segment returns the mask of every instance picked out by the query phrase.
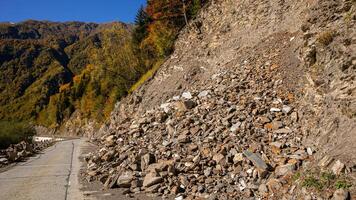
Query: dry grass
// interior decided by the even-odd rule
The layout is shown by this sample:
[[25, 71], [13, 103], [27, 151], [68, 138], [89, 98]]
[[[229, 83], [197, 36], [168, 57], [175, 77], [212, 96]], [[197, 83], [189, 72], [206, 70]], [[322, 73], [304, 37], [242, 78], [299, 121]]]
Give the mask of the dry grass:
[[153, 76], [160, 67], [163, 64], [164, 60], [159, 60], [154, 66], [143, 75], [141, 77], [129, 90], [129, 93], [131, 93], [136, 90], [148, 80], [153, 77]]
[[335, 32], [331, 30], [327, 30], [329, 31], [325, 31], [319, 34], [317, 40], [319, 43], [325, 46], [327, 46], [333, 41], [335, 34]]

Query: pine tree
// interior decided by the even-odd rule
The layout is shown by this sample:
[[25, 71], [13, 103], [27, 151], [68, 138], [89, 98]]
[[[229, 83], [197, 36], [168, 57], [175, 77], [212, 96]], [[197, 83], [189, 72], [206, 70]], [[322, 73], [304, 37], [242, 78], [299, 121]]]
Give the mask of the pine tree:
[[134, 45], [137, 46], [141, 43], [143, 39], [147, 37], [148, 33], [148, 27], [150, 20], [150, 19], [144, 8], [145, 7], [141, 7], [138, 12], [135, 19], [135, 24], [136, 26], [134, 30], [132, 40]]

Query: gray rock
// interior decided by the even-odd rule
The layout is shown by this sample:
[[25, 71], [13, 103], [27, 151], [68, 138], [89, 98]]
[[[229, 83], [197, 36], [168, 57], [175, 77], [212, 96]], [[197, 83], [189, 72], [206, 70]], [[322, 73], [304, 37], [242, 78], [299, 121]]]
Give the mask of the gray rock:
[[258, 168], [263, 170], [267, 170], [268, 168], [267, 164], [256, 154], [253, 153], [247, 150], [242, 153]]
[[133, 181], [134, 177], [132, 172], [126, 171], [128, 172], [125, 172], [118, 177], [117, 182], [117, 186], [121, 188], [127, 188], [131, 187], [131, 182]]

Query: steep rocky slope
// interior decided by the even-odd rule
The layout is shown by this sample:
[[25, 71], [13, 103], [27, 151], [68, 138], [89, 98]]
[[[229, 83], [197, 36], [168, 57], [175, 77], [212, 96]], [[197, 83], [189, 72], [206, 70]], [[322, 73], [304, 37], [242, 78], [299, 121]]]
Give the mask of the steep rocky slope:
[[129, 188], [126, 193], [147, 192], [166, 196], [176, 195], [178, 199], [186, 198], [229, 199], [311, 199], [322, 198], [347, 199], [355, 195], [355, 99], [355, 1], [339, 0], [329, 1], [306, 0], [297, 2], [288, 0], [254, 1], [212, 0], [179, 36], [173, 53], [151, 80], [147, 81], [140, 89], [118, 103], [111, 115], [111, 119], [100, 131], [101, 136], [97, 140], [102, 148], [88, 157], [88, 180], [100, 180], [108, 187], [118, 187]]

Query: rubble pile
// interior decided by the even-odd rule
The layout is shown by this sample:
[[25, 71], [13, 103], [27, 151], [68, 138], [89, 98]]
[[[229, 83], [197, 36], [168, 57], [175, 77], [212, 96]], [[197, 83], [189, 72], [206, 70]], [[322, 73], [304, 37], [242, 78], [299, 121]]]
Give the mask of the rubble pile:
[[224, 197], [229, 199], [240, 197], [265, 197], [277, 191], [287, 193], [289, 188], [282, 188], [288, 182], [293, 172], [298, 169], [309, 156], [313, 154], [313, 150], [302, 145], [298, 122], [298, 114], [294, 108], [292, 94], [283, 92], [283, 80], [276, 78], [279, 74], [273, 70], [276, 66], [270, 63], [259, 60], [255, 61], [259, 66], [250, 65], [248, 61], [244, 61], [234, 71], [226, 70], [212, 76], [210, 80], [206, 82], [204, 87], [191, 91], [186, 91], [179, 96], [175, 96], [160, 106], [148, 111], [138, 118], [130, 119], [111, 127], [106, 135], [102, 136], [99, 142], [103, 147], [95, 154], [87, 155], [88, 168], [87, 177], [88, 181], [99, 180], [108, 188], [118, 187], [128, 188], [127, 193], [134, 193], [143, 191], [163, 195], [172, 195], [198, 197]]
[[23, 141], [17, 144], [11, 146], [4, 150], [0, 150], [0, 167], [5, 166], [9, 164], [14, 162], [19, 161], [25, 158], [41, 151], [51, 145], [52, 145], [52, 141], [45, 140], [47, 141], [43, 141], [35, 142], [31, 143], [26, 141]]

